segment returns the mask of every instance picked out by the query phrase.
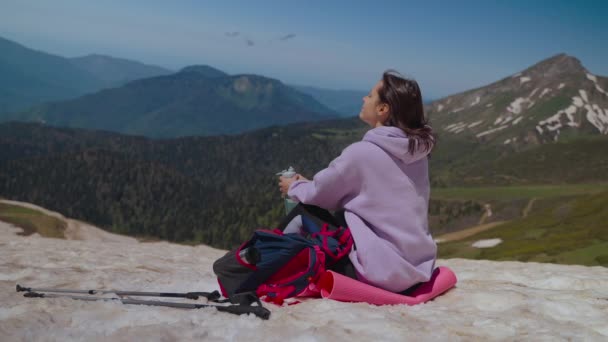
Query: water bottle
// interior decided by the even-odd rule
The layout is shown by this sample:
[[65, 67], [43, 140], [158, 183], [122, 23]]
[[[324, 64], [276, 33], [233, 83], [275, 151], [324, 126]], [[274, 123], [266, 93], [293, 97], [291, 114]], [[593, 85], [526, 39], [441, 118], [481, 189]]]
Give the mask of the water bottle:
[[[291, 166], [287, 169], [277, 173], [276, 175], [288, 178], [293, 178], [296, 174], [296, 173], [295, 169]], [[299, 203], [295, 201], [286, 196], [284, 200], [284, 202], [286, 213], [288, 213]]]

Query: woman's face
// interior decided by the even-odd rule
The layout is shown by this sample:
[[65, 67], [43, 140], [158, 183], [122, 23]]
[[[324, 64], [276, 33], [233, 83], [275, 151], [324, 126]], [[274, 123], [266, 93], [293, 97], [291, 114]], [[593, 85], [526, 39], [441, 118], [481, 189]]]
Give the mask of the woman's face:
[[361, 120], [365, 122], [372, 127], [376, 127], [381, 126], [387, 115], [387, 104], [381, 104], [379, 98], [378, 91], [382, 85], [382, 81], [378, 81], [378, 82], [371, 90], [369, 94], [363, 97], [363, 104], [359, 116]]

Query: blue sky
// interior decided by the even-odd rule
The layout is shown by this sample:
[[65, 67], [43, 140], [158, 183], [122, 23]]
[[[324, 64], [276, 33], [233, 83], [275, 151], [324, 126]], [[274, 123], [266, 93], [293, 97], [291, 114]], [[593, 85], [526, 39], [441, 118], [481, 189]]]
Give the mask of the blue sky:
[[437, 98], [488, 84], [526, 68], [539, 61], [561, 52], [577, 57], [594, 74], [608, 76], [608, 1], [447, 1], [334, 1], [159, 1], [155, 0], [135, 1], [2, 0], [0, 4], [0, 35], [30, 47], [68, 57], [97, 53], [132, 59], [176, 69], [193, 64], [207, 64], [231, 73], [254, 73], [280, 79], [284, 82], [338, 89], [369, 89], [385, 69], [392, 68], [418, 80], [426, 97]]

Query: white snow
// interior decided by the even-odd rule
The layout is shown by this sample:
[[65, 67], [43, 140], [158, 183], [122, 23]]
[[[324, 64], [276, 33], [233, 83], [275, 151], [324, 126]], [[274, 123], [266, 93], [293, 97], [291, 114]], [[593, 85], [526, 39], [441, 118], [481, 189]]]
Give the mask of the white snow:
[[571, 127], [579, 127], [579, 123], [576, 122], [574, 116], [578, 109], [576, 106], [572, 105], [570, 106], [564, 110], [564, 113], [567, 115], [568, 119], [567, 125]]
[[573, 98], [572, 96], [573, 102], [573, 104], [578, 107], [583, 107], [584, 103], [582, 99], [579, 97], [578, 96], [574, 96]]
[[505, 125], [492, 129], [479, 133], [475, 136], [478, 138], [489, 134], [491, 134], [509, 127], [509, 125]]
[[523, 118], [524, 117], [519, 117], [515, 119], [512, 123], [512, 125], [515, 125], [520, 122]]
[[472, 123], [467, 126], [468, 128], [472, 128], [484, 122], [482, 121], [484, 120], [478, 120], [480, 121], [476, 121]]
[[451, 124], [445, 127], [445, 130], [449, 132], [453, 132], [453, 133], [457, 134], [463, 131], [466, 126], [466, 123], [464, 122], [460, 122], [452, 124]]
[[[580, 122], [577, 122], [574, 116], [580, 107], [586, 109], [585, 118], [602, 134], [608, 134], [608, 113], [606, 113], [596, 104], [589, 103], [588, 93], [585, 90], [579, 89], [579, 96], [573, 96], [571, 105], [564, 109], [560, 110], [555, 114], [539, 122], [538, 130], [539, 126], [543, 126], [550, 131], [559, 131], [560, 128], [565, 126], [574, 127], [580, 127]], [[565, 125], [562, 125], [561, 120], [561, 116], [565, 114], [568, 120]], [[542, 135], [542, 129], [538, 131]]]
[[588, 103], [589, 100], [588, 99], [586, 91], [581, 89], [580, 91], [579, 89], [579, 93], [584, 101]]
[[452, 99], [453, 98], [448, 98], [446, 104], [449, 105], [451, 103]]
[[439, 112], [443, 110], [444, 106], [441, 104], [439, 104], [437, 110]]
[[461, 111], [465, 109], [464, 107], [461, 107], [454, 109], [450, 112], [452, 113], [456, 113]]
[[521, 84], [531, 81], [531, 78], [529, 77], [520, 77], [520, 84]]
[[501, 123], [503, 119], [502, 117], [498, 117], [494, 122], [493, 125], [497, 125]]
[[552, 90], [553, 89], [548, 88], [544, 88], [540, 95], [539, 94], [539, 98], [541, 98]]
[[16, 229], [0, 223], [0, 329], [3, 341], [200, 341], [409, 341], [525, 340], [546, 341], [574, 340], [599, 341], [607, 339], [606, 311], [608, 307], [608, 268], [534, 263], [480, 261], [459, 259], [438, 260], [436, 264], [450, 267], [458, 278], [457, 287], [429, 303], [412, 307], [401, 305], [379, 307], [361, 303], [345, 303], [318, 299], [304, 300], [301, 304], [282, 307], [265, 304], [273, 313], [267, 322], [251, 316], [236, 316], [211, 309], [189, 310], [144, 306], [124, 305], [113, 302], [87, 302], [64, 299], [28, 299], [15, 292], [15, 285], [85, 289], [113, 289], [155, 291], [210, 291], [218, 288], [211, 270], [212, 262], [226, 252], [204, 246], [183, 246], [164, 242], [140, 243], [119, 237], [113, 242], [72, 241], [34, 236], [24, 237], [15, 235]]
[[502, 239], [498, 238], [493, 238], [495, 239], [489, 239], [479, 240], [473, 243], [471, 246], [475, 248], [489, 248], [494, 247], [498, 245], [503, 242]]
[[503, 144], [506, 144], [504, 145], [511, 143], [511, 139], [506, 139]]
[[527, 98], [520, 98], [522, 97], [518, 98], [514, 101], [507, 107], [507, 111], [508, 111], [514, 114], [520, 114], [522, 110], [522, 108], [521, 107], [524, 102], [528, 102], [531, 101]]
[[475, 100], [472, 102], [470, 106], [474, 106], [479, 103], [480, 103], [480, 96], [477, 96]]
[[[539, 122], [539, 125], [542, 126], [549, 131], [555, 131], [562, 127], [562, 124], [560, 119], [562, 115], [566, 113], [566, 111], [564, 110], [559, 110], [557, 113]], [[568, 119], [573, 123], [573, 119], [571, 115], [568, 115]], [[576, 107], [572, 106], [571, 106], [567, 108], [569, 109], [573, 107], [575, 112], [576, 112]]]
[[588, 121], [592, 124], [603, 134], [608, 134], [608, 112], [602, 111], [600, 107], [594, 104], [593, 106], [586, 104], [584, 109], [587, 109], [586, 117]]
[[603, 94], [608, 96], [608, 92], [604, 91], [603, 87], [602, 89], [598, 84], [595, 84], [595, 88], [600, 92], [603, 93]]
[[530, 108], [535, 105], [535, 101], [530, 101], [527, 108], [529, 109]]
[[520, 72], [515, 74], [511, 77], [515, 78], [521, 75], [523, 73]]
[[539, 88], [535, 88], [530, 94], [528, 97], [531, 98], [533, 97], [535, 93], [539, 90]]
[[560, 83], [558, 87], [558, 89], [562, 89], [565, 85], [565, 83]]
[[[585, 90], [579, 89], [579, 96], [573, 96], [571, 105], [564, 109], [560, 110], [555, 114], [539, 122], [539, 126], [537, 126], [537, 129], [541, 135], [544, 131], [538, 128], [543, 126], [550, 131], [559, 131], [559, 128], [566, 126], [573, 127], [580, 127], [580, 122], [577, 122], [575, 116], [579, 108], [583, 108], [587, 111], [585, 115], [586, 119], [603, 134], [608, 134], [608, 113], [602, 110], [599, 105], [589, 103], [588, 93]], [[568, 122], [563, 126], [561, 122], [561, 117], [564, 113], [566, 115]]]
[[597, 80], [596, 76], [589, 73], [586, 73], [586, 77], [590, 80], [595, 83], [597, 82]]
[[541, 127], [537, 125], [536, 127], [535, 127], [539, 134], [543, 134], [543, 130], [542, 127]]
[[493, 106], [493, 103], [489, 103], [485, 106], [487, 107], [488, 107], [488, 108]]

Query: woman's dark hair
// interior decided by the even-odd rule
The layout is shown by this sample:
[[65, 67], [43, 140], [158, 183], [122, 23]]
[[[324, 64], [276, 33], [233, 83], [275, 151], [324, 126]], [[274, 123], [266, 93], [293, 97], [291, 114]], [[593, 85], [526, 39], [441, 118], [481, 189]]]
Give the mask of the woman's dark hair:
[[386, 70], [382, 76], [382, 85], [378, 91], [380, 102], [388, 104], [389, 108], [389, 116], [382, 125], [398, 127], [404, 131], [409, 139], [408, 151], [412, 154], [421, 147], [426, 151], [430, 151], [433, 147], [435, 143], [435, 138], [424, 114], [423, 102], [420, 89], [417, 82], [402, 76], [394, 70]]

